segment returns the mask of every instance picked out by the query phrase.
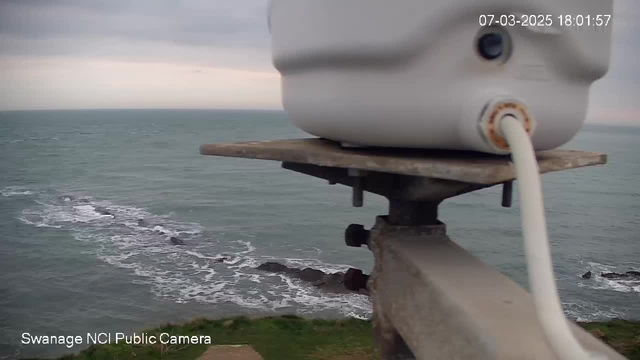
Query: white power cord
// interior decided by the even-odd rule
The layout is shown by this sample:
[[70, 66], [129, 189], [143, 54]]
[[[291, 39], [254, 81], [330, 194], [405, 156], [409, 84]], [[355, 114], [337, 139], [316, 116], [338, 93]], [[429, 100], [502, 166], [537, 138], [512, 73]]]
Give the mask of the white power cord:
[[502, 118], [500, 122], [500, 129], [509, 145], [516, 171], [520, 200], [521, 216], [528, 270], [528, 277], [536, 308], [538, 317], [548, 341], [558, 357], [563, 360], [607, 359], [605, 355], [586, 352], [575, 338], [564, 315], [559, 299], [552, 266], [538, 165], [530, 138], [520, 122], [514, 116], [508, 115]]

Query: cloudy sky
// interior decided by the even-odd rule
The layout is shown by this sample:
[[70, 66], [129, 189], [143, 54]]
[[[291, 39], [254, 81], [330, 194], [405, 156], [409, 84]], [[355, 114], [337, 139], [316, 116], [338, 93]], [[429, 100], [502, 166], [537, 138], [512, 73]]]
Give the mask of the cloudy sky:
[[[281, 109], [279, 77], [271, 64], [266, 16], [267, 0], [0, 0], [0, 110], [27, 109], [126, 108], [228, 108]], [[640, 56], [640, 0], [615, 0], [614, 23], [614, 41], [611, 68], [606, 78], [596, 83], [593, 88], [588, 121], [640, 124], [640, 66], [636, 65]]]

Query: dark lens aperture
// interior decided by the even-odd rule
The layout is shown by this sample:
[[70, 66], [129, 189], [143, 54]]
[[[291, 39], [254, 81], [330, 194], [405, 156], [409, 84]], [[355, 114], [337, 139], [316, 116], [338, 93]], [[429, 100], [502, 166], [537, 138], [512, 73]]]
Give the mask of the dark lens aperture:
[[482, 36], [478, 39], [478, 51], [482, 57], [488, 60], [492, 60], [500, 57], [504, 52], [504, 39], [502, 34], [498, 33], [489, 33]]

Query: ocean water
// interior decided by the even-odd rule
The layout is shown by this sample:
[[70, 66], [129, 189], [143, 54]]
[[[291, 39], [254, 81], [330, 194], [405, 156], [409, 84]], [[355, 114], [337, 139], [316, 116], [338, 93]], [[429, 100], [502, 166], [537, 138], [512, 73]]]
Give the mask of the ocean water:
[[[23, 332], [41, 335], [76, 335], [91, 332], [131, 332], [169, 322], [185, 321], [198, 316], [213, 317], [291, 313], [313, 316], [371, 316], [371, 303], [362, 295], [327, 295], [289, 278], [253, 270], [263, 261], [274, 260], [301, 267], [310, 266], [327, 271], [343, 271], [352, 266], [370, 272], [373, 258], [367, 250], [345, 247], [342, 232], [349, 223], [372, 225], [376, 215], [387, 213], [385, 199], [366, 193], [364, 209], [350, 207], [350, 189], [281, 169], [277, 162], [199, 156], [198, 147], [204, 143], [306, 137], [278, 111], [257, 111], [107, 110], [97, 111], [0, 112], [0, 359], [27, 356], [53, 356], [69, 352], [64, 346], [21, 346], [20, 337]], [[543, 184], [556, 276], [566, 314], [574, 320], [595, 320], [615, 318], [640, 319], [640, 282], [580, 279], [583, 272], [624, 271], [640, 268], [640, 128], [589, 125], [565, 148], [609, 153], [609, 165], [544, 175]], [[512, 209], [501, 208], [499, 188], [489, 188], [444, 202], [440, 214], [454, 240], [525, 287], [526, 268], [522, 244], [517, 195]], [[167, 236], [179, 236], [187, 245], [171, 246]], [[99, 214], [98, 208], [107, 208], [116, 218]], [[222, 263], [215, 261], [220, 255], [228, 258]]]

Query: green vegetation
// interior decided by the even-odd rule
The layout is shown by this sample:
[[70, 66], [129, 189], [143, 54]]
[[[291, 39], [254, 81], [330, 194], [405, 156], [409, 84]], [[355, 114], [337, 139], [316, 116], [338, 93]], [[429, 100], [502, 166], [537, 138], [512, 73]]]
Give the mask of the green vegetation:
[[[267, 360], [308, 360], [312, 359], [325, 360], [341, 359], [340, 355], [360, 355], [356, 359], [377, 359], [375, 347], [373, 330], [370, 322], [356, 319], [326, 320], [317, 319], [307, 320], [296, 316], [287, 315], [280, 317], [272, 317], [253, 319], [238, 317], [231, 319], [214, 320], [198, 319], [181, 326], [168, 324], [156, 329], [145, 331], [148, 335], [166, 333], [173, 335], [210, 335], [213, 344], [249, 344]], [[124, 360], [128, 359], [143, 360], [159, 359], [176, 360], [194, 360], [211, 345], [129, 345], [120, 343], [116, 344], [92, 346], [76, 355], [70, 355], [59, 358], [59, 360]]]
[[580, 325], [593, 335], [599, 338], [613, 348], [631, 360], [640, 360], [640, 322], [636, 321], [616, 320], [605, 322], [584, 323]]
[[[267, 360], [303, 360], [371, 360], [380, 358], [375, 349], [374, 336], [371, 322], [354, 319], [331, 320], [305, 319], [295, 316], [283, 316], [252, 319], [241, 317], [230, 319], [214, 320], [198, 319], [184, 325], [178, 326], [169, 324], [156, 329], [145, 331], [149, 335], [168, 333], [172, 335], [210, 335], [214, 344], [249, 344]], [[116, 345], [105, 345], [93, 346], [75, 355], [66, 355], [58, 360], [122, 360], [131, 359], [140, 360], [163, 359], [190, 360], [195, 359], [207, 349], [209, 345], [129, 345], [120, 343]], [[580, 325], [604, 341], [631, 360], [640, 360], [640, 322], [614, 320], [609, 322], [595, 323], [584, 323]]]

